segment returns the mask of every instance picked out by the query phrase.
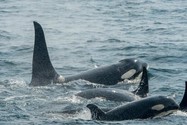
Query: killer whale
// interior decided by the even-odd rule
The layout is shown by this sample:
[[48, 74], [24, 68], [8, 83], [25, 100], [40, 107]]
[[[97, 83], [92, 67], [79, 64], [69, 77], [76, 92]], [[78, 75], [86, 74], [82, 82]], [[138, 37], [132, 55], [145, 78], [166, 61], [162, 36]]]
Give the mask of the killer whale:
[[76, 94], [76, 96], [77, 96], [88, 99], [96, 98], [97, 97], [112, 101], [117, 101], [121, 102], [126, 101], [128, 102], [133, 101], [140, 98], [140, 97], [128, 91], [119, 89], [109, 88], [97, 88], [95, 89], [89, 89]]
[[185, 83], [185, 89], [183, 97], [179, 105], [171, 98], [164, 96], [158, 96], [148, 97], [138, 100], [133, 101], [115, 108], [111, 110], [105, 112], [93, 104], [89, 104], [88, 103], [87, 108], [89, 108], [91, 112], [91, 116], [93, 120], [101, 120], [112, 121], [123, 120], [142, 119], [151, 118], [163, 116], [166, 116], [176, 111], [176, 110], [180, 110], [186, 112], [187, 110], [187, 80]]
[[76, 96], [78, 96], [88, 99], [99, 97], [104, 98], [107, 100], [114, 101], [124, 101], [128, 102], [133, 101], [139, 99], [141, 98], [139, 97], [146, 97], [148, 92], [149, 92], [148, 80], [147, 71], [145, 67], [143, 68], [143, 72], [141, 80], [137, 89], [131, 92], [126, 90], [110, 88], [98, 88], [85, 90], [76, 94]]
[[144, 119], [157, 117], [161, 116], [165, 116], [170, 114], [178, 110], [179, 108], [178, 104], [172, 99], [164, 96], [152, 96], [154, 97], [149, 97], [139, 100], [127, 103], [127, 104], [119, 106], [113, 109], [106, 112], [103, 111], [97, 106], [93, 104], [88, 104], [87, 107], [88, 108], [90, 109], [92, 119], [94, 120], [111, 121], [131, 120], [134, 119]]
[[86, 80], [90, 82], [95, 83], [107, 85], [112, 85], [122, 81], [126, 79], [131, 79], [137, 77], [142, 72], [143, 68], [148, 66], [147, 64], [137, 59], [126, 59], [122, 60], [115, 64], [98, 68], [80, 73], [80, 74], [64, 77], [58, 74], [54, 68], [52, 64], [49, 56], [45, 39], [45, 36], [42, 28], [40, 24], [34, 21], [35, 38], [33, 55], [32, 68], [32, 77], [30, 85], [33, 86], [40, 86], [47, 85], [53, 83], [63, 83], [75, 80], [81, 79]]
[[185, 81], [185, 91], [182, 99], [179, 105], [180, 105], [180, 110], [187, 112], [187, 81]]

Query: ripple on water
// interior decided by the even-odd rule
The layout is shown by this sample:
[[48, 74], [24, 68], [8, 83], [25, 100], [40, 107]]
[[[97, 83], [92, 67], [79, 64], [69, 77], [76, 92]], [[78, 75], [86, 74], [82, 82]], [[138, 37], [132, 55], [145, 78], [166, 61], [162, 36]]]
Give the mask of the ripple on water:
[[[61, 85], [54, 85], [34, 87], [28, 85], [31, 79], [33, 46], [34, 37], [33, 20], [35, 20], [42, 24], [45, 32], [47, 43], [49, 47], [49, 54], [55, 67], [59, 73], [70, 75], [75, 74], [88, 69], [94, 68], [94, 65], [100, 66], [113, 64], [122, 59], [127, 58], [139, 58], [149, 64], [150, 88], [150, 95], [166, 95], [173, 96], [179, 103], [183, 94], [184, 88], [183, 84], [186, 78], [186, 71], [187, 55], [186, 50], [187, 46], [186, 41], [186, 22], [187, 2], [184, 0], [140, 0], [136, 1], [128, 0], [111, 1], [91, 0], [81, 0], [71, 1], [65, 0], [61, 1], [57, 0], [49, 1], [50, 0], [26, 1], [22, 0], [18, 1], [6, 0], [0, 0], [0, 81], [0, 124], [5, 124], [9, 123], [16, 124], [120, 124], [139, 125], [162, 124], [166, 125], [177, 124], [186, 125], [186, 114], [182, 112], [167, 117], [156, 119], [134, 120], [111, 122], [90, 120], [90, 114], [86, 107], [87, 103], [95, 103], [102, 107], [114, 107], [120, 104], [99, 98], [88, 100], [74, 96], [75, 93], [88, 89], [109, 86], [98, 85], [84, 81], [75, 81]], [[132, 90], [139, 84], [120, 84], [109, 87]]]

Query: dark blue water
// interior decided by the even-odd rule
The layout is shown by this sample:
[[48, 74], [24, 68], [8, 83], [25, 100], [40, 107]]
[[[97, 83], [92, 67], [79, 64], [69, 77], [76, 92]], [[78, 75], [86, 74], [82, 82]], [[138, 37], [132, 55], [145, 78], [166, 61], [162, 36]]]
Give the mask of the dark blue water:
[[[178, 112], [172, 115], [158, 119], [136, 120], [132, 120], [116, 122], [108, 122], [92, 121], [90, 117], [90, 113], [86, 107], [87, 103], [94, 103], [104, 107], [111, 107], [119, 104], [101, 99], [96, 99], [88, 100], [76, 97], [74, 94], [82, 90], [89, 88], [102, 87], [102, 86], [80, 80], [61, 85], [53, 85], [42, 87], [29, 87], [31, 76], [31, 68], [34, 40], [34, 36], [33, 21], [37, 21], [43, 26], [52, 62], [58, 73], [65, 75], [75, 74], [98, 66], [109, 65], [125, 58], [131, 58], [133, 57], [141, 59], [149, 64], [150, 86], [150, 91], [149, 95], [165, 95], [173, 97], [179, 103], [183, 95], [187, 71], [187, 34], [187, 0], [70, 0], [35, 0], [31, 1], [27, 0], [0, 0], [0, 124], [94, 124], [114, 124], [146, 125], [154, 124], [175, 125], [187, 125], [187, 114], [182, 112]], [[110, 87], [126, 89], [126, 84], [121, 84]], [[132, 84], [129, 89], [136, 88], [137, 84]], [[73, 111], [68, 114], [67, 111]]]

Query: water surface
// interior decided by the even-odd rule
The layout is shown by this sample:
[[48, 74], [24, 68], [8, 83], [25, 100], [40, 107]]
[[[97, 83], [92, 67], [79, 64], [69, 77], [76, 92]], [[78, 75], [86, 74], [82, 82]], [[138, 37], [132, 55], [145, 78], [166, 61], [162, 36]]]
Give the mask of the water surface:
[[[179, 103], [182, 97], [184, 90], [184, 81], [186, 80], [187, 48], [186, 40], [187, 38], [187, 0], [90, 0], [52, 0], [32, 0], [34, 1], [22, 0], [17, 1], [9, 0], [0, 0], [0, 95], [0, 123], [3, 124], [110, 124], [114, 123], [118, 124], [143, 125], [157, 124], [172, 125], [186, 125], [186, 114], [181, 112], [165, 117], [157, 119], [137, 120], [132, 120], [116, 122], [106, 122], [94, 121], [90, 119], [90, 113], [86, 107], [87, 103], [94, 103], [104, 107], [115, 106], [121, 104], [100, 99], [86, 100], [73, 95], [82, 90], [89, 88], [103, 87], [103, 86], [79, 80], [62, 85], [53, 85], [42, 87], [28, 87], [31, 77], [32, 59], [34, 40], [33, 20], [39, 22], [44, 28], [47, 43], [52, 62], [58, 73], [65, 75], [72, 75], [98, 66], [109, 65], [125, 58], [139, 58], [149, 64], [150, 86], [150, 91], [149, 95], [165, 95], [173, 97]], [[111, 87], [127, 89], [124, 84], [119, 84]], [[137, 84], [133, 84], [128, 90], [136, 88]], [[71, 110], [71, 115], [65, 112]]]

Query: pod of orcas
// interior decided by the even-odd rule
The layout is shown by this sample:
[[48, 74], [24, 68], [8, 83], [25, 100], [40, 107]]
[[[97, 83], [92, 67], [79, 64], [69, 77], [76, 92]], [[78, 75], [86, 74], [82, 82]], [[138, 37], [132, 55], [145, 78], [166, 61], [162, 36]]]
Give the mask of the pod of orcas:
[[164, 96], [155, 96], [144, 98], [140, 100], [133, 101], [123, 105], [117, 107], [113, 109], [106, 112], [105, 112], [93, 104], [89, 104], [86, 106], [90, 109], [91, 113], [91, 116], [93, 120], [112, 121], [128, 120], [137, 119], [142, 119], [153, 118], [157, 117], [166, 116], [175, 112], [178, 110], [185, 111], [187, 111], [187, 82], [185, 82], [185, 92], [182, 100], [179, 105], [171, 98]]
[[148, 80], [147, 71], [145, 67], [143, 68], [143, 72], [141, 80], [138, 87], [133, 91], [131, 92], [126, 90], [110, 88], [98, 88], [85, 90], [76, 94], [78, 96], [89, 99], [98, 97], [105, 98], [107, 100], [114, 101], [118, 101], [129, 102], [140, 99], [141, 98], [146, 97], [149, 91], [148, 84]]
[[90, 89], [79, 93], [76, 95], [86, 98], [90, 98], [101, 97], [114, 101], [132, 101], [140, 97], [144, 97], [147, 95], [148, 91], [148, 84], [147, 71], [146, 69], [148, 65], [145, 63], [136, 59], [126, 59], [119, 61], [119, 63], [108, 66], [97, 68], [72, 76], [63, 77], [56, 72], [50, 60], [45, 39], [44, 31], [43, 30], [40, 24], [36, 22], [34, 22], [35, 36], [35, 40], [33, 57], [32, 72], [32, 79], [30, 85], [35, 86], [47, 85], [53, 83], [63, 83], [68, 82], [74, 80], [82, 79], [95, 83], [107, 85], [112, 85], [122, 81], [126, 79], [132, 79], [139, 76], [143, 71], [143, 73], [139, 86], [135, 91], [131, 92], [123, 90], [119, 90], [111, 88]]
[[115, 108], [106, 112], [103, 111], [95, 105], [93, 104], [89, 104], [86, 106], [90, 109], [91, 113], [91, 116], [93, 120], [114, 121], [126, 120], [135, 119], [141, 119], [152, 118], [160, 115], [161, 117], [162, 115], [164, 116], [174, 112], [175, 111], [179, 109], [179, 107], [175, 101], [173, 99], [165, 97], [166, 96], [156, 96], [154, 97], [149, 97], [136, 101], [130, 102], [126, 104]]
[[93, 104], [88, 104], [86, 107], [90, 109], [91, 115], [93, 120], [97, 120], [114, 121], [120, 120], [139, 119], [152, 118], [156, 117], [169, 115], [177, 110], [187, 111], [187, 82], [185, 82], [185, 92], [182, 100], [179, 105], [172, 99], [168, 97], [164, 96], [157, 96], [147, 97], [149, 90], [147, 71], [148, 66], [147, 63], [141, 61], [137, 59], [124, 59], [115, 64], [107, 66], [97, 68], [74, 75], [65, 77], [61, 75], [59, 75], [53, 66], [50, 59], [47, 48], [44, 32], [40, 24], [34, 21], [35, 38], [32, 67], [32, 77], [31, 81], [30, 86], [42, 86], [57, 83], [62, 83], [60, 84], [66, 83], [70, 81], [81, 79], [86, 80], [93, 83], [108, 85], [113, 85], [123, 81], [127, 79], [131, 80], [137, 78], [135, 77], [141, 76], [141, 80], [137, 89], [131, 92], [124, 90], [109, 88], [98, 88], [86, 90], [78, 93], [75, 95], [88, 99], [98, 97], [106, 98], [107, 100], [116, 101], [122, 101], [129, 102], [117, 107], [113, 109], [107, 110], [106, 112], [101, 109], [97, 106]]

